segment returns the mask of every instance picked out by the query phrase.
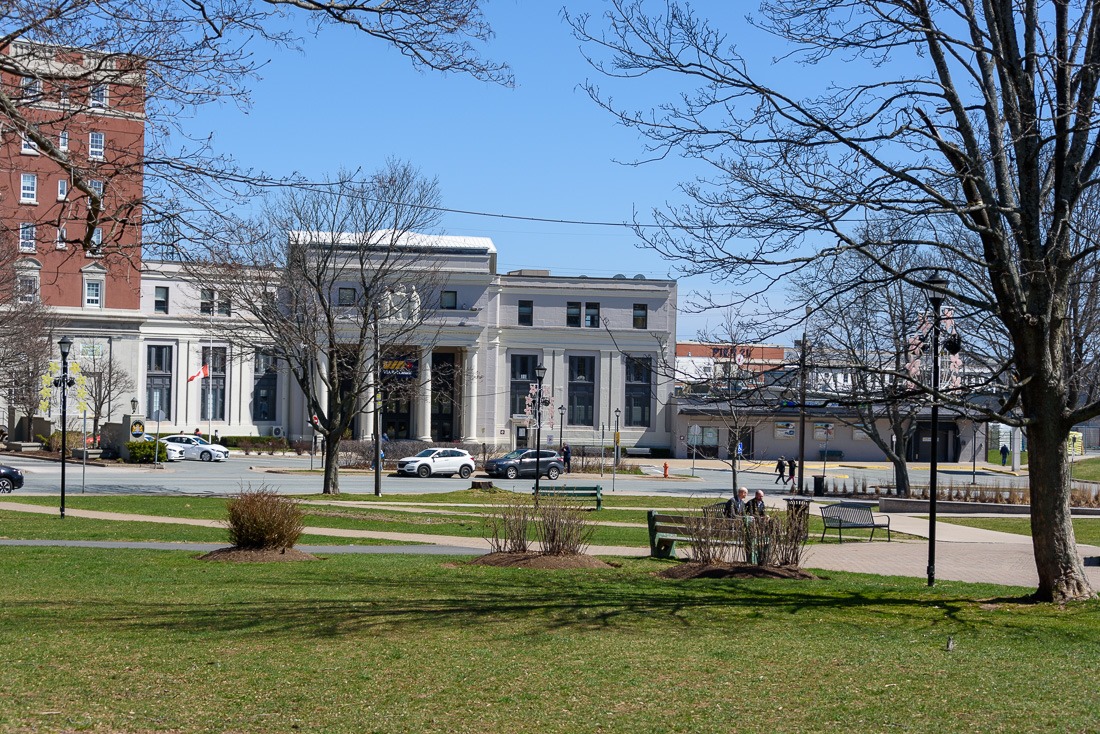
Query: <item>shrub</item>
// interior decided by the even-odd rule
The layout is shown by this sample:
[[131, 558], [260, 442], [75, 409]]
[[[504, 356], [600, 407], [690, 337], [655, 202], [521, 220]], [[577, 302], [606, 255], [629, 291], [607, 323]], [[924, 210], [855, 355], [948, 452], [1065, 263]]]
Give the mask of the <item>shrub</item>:
[[511, 495], [501, 503], [495, 505], [487, 518], [488, 539], [491, 552], [526, 553], [529, 548], [528, 532], [532, 516], [532, 508], [527, 498], [519, 495]]
[[302, 535], [304, 513], [297, 501], [281, 496], [262, 484], [258, 489], [249, 488], [241, 491], [237, 497], [227, 502], [229, 539], [236, 548], [251, 549], [284, 550], [292, 547]]
[[[84, 443], [83, 433], [75, 431], [68, 431], [66, 437], [66, 448], [70, 455], [73, 449], [82, 447]], [[54, 431], [43, 443], [47, 450], [53, 452], [61, 452], [61, 447], [62, 435], [60, 431]]]
[[130, 442], [126, 444], [129, 455], [128, 463], [135, 463], [139, 464], [154, 463], [154, 446], [157, 452], [156, 462], [167, 462], [167, 453], [165, 445], [162, 443], [142, 440]]
[[579, 504], [560, 500], [555, 498], [544, 498], [539, 503], [536, 513], [535, 523], [536, 535], [540, 543], [542, 553], [548, 555], [579, 555], [586, 549], [595, 528], [586, 518], [586, 511]]
[[742, 522], [740, 520], [727, 518], [724, 514], [724, 510], [719, 507], [705, 509], [700, 516], [690, 516], [685, 526], [687, 535], [691, 540], [689, 546], [689, 556], [692, 561], [707, 565], [731, 561], [734, 548], [732, 544]]

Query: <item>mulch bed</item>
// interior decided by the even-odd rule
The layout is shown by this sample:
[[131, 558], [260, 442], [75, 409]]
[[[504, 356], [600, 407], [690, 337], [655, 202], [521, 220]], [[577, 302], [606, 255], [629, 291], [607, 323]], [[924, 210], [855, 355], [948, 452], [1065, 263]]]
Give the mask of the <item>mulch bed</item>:
[[292, 548], [283, 550], [269, 549], [244, 549], [236, 547], [226, 547], [205, 554], [199, 557], [199, 560], [228, 562], [235, 563], [259, 563], [309, 561], [318, 560], [316, 556]]
[[612, 568], [612, 566], [593, 556], [585, 555], [550, 555], [535, 553], [506, 553], [500, 552], [487, 554], [470, 561], [471, 565], [558, 570], [579, 569], [597, 569]]
[[769, 567], [740, 563], [727, 563], [705, 564], [686, 562], [677, 564], [657, 573], [657, 577], [678, 580], [685, 580], [702, 578], [709, 579], [753, 579], [757, 578], [778, 579], [807, 580], [818, 579], [815, 575], [796, 567]]

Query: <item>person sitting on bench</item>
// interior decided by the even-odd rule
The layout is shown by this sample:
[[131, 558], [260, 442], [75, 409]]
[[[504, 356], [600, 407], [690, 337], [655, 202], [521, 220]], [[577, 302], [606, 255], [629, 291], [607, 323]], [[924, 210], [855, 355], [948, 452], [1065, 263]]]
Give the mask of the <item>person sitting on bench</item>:
[[749, 515], [764, 516], [766, 507], [764, 500], [764, 494], [763, 490], [757, 490], [754, 498], [747, 503], [745, 513]]
[[741, 516], [745, 514], [748, 501], [748, 489], [745, 487], [740, 487], [736, 496], [727, 501], [725, 509], [726, 517], [730, 517]]

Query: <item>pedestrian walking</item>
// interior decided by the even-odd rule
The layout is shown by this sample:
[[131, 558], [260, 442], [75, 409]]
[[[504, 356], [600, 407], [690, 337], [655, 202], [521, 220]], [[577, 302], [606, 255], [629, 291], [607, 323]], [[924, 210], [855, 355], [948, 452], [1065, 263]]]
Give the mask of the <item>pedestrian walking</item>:
[[788, 461], [789, 475], [789, 484], [793, 486], [796, 476], [796, 470], [797, 464], [796, 460], [793, 458]]
[[1006, 444], [1002, 444], [1000, 448], [1000, 453], [1002, 461], [1002, 466], [1005, 466], [1010, 452], [1008, 447]]
[[785, 484], [786, 478], [786, 464], [784, 456], [780, 456], [777, 462], [775, 470], [777, 474], [777, 477], [774, 483], [778, 483], [782, 480]]
[[571, 473], [571, 447], [566, 443], [564, 442], [562, 450], [564, 469], [566, 473]]

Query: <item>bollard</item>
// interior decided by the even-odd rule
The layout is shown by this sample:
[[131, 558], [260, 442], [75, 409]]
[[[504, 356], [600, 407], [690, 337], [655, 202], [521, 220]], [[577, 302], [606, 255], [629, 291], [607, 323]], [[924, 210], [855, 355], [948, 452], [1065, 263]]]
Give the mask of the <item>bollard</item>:
[[667, 479], [669, 475], [669, 465], [667, 461], [665, 461], [663, 467], [663, 476]]

